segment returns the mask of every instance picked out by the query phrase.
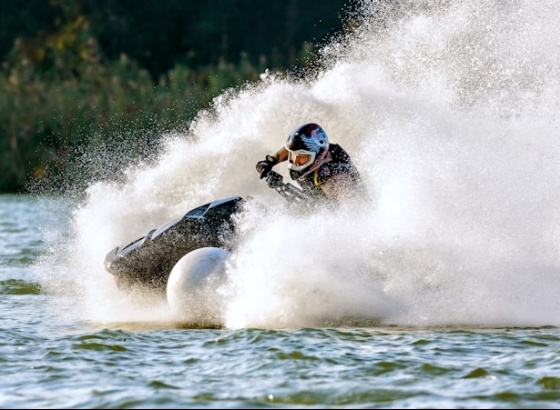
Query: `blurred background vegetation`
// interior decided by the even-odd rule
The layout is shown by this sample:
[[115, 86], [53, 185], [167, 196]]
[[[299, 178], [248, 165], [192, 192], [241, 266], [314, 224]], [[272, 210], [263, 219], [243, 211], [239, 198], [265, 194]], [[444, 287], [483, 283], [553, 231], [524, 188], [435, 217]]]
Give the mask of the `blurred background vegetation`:
[[[0, 21], [0, 192], [23, 192], [48, 180], [49, 189], [63, 190], [75, 185], [68, 177], [68, 169], [73, 162], [81, 164], [71, 172], [94, 172], [87, 169], [87, 156], [95, 155], [98, 163], [100, 155], [144, 158], [157, 146], [159, 137], [166, 131], [184, 129], [199, 110], [208, 107], [213, 98], [229, 88], [256, 81], [266, 69], [279, 73], [313, 64], [315, 53], [329, 37], [345, 30], [344, 16], [350, 11], [346, 0], [27, 0], [2, 0]], [[110, 173], [113, 162], [108, 160], [103, 172]]]

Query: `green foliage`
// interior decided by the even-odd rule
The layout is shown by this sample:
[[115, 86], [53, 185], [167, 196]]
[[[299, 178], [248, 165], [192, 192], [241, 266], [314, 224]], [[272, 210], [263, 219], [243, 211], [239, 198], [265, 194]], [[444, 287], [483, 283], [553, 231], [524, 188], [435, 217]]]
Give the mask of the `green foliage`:
[[[69, 0], [50, 0], [55, 18], [50, 31], [39, 30], [33, 37], [17, 37], [0, 70], [0, 163], [0, 192], [13, 192], [31, 187], [30, 181], [50, 180], [55, 189], [80, 188], [76, 181], [68, 181], [68, 167], [72, 166], [72, 157], [83, 155], [92, 150], [106, 151], [129, 159], [149, 157], [163, 132], [184, 129], [199, 110], [208, 106], [212, 99], [226, 89], [258, 80], [264, 69], [282, 70], [281, 65], [294, 62], [304, 54], [309, 60], [313, 55], [311, 43], [303, 42], [296, 50], [293, 41], [302, 23], [296, 19], [290, 21], [263, 22], [264, 7], [254, 7], [255, 1], [213, 1], [186, 2], [182, 0], [169, 0], [155, 4], [151, 1]], [[306, 9], [305, 3], [286, 8], [283, 1], [267, 3], [268, 11], [281, 15]], [[81, 162], [74, 172], [87, 174], [81, 179], [103, 178]], [[239, 24], [239, 8], [247, 11], [250, 24]], [[278, 43], [267, 53], [261, 53], [270, 39]], [[271, 29], [269, 39], [253, 34], [266, 29]], [[30, 9], [22, 8], [22, 15], [39, 25], [39, 20], [30, 19]], [[289, 50], [289, 58], [280, 58], [279, 49]], [[138, 23], [133, 34], [125, 21]], [[197, 39], [207, 41], [203, 48], [196, 44]], [[7, 33], [0, 31], [0, 46]], [[10, 0], [10, 10], [17, 12]], [[286, 36], [280, 39], [276, 30]], [[115, 162], [107, 161], [107, 169]]]

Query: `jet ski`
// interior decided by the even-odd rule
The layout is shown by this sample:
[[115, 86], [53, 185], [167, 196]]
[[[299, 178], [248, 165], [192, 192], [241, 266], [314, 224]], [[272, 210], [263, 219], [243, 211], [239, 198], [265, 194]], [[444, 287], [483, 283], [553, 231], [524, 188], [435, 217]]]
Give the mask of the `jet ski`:
[[[152, 229], [144, 235], [128, 244], [114, 247], [106, 256], [104, 262], [105, 270], [113, 275], [118, 288], [124, 290], [140, 289], [165, 293], [171, 271], [178, 261], [186, 255], [198, 249], [210, 247], [224, 249], [230, 252], [235, 246], [235, 226], [234, 215], [240, 211], [247, 199], [239, 196], [232, 196], [207, 203], [190, 210], [183, 215], [159, 227]], [[266, 177], [267, 185], [288, 200], [295, 202], [306, 201], [310, 199], [301, 189], [292, 184], [283, 182], [283, 177], [271, 170]]]

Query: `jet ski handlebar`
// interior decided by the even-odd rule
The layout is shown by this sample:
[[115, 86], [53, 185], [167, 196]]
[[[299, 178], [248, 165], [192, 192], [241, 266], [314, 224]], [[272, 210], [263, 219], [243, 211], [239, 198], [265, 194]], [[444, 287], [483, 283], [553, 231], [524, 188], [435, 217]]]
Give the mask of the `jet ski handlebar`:
[[282, 196], [286, 199], [290, 201], [301, 202], [305, 202], [310, 201], [311, 197], [299, 188], [292, 184], [283, 182], [283, 176], [273, 171], [269, 171], [266, 177], [267, 184], [270, 188], [274, 189]]

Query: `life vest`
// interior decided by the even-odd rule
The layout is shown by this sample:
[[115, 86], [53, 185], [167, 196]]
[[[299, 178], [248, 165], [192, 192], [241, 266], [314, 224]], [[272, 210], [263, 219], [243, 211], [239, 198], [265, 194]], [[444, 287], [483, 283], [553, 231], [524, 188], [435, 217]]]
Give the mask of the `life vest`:
[[363, 182], [357, 169], [353, 164], [348, 154], [340, 145], [331, 143], [329, 149], [332, 159], [322, 165], [312, 172], [297, 180], [304, 191], [316, 198], [326, 199], [326, 196], [320, 186], [334, 176], [340, 174], [346, 174], [350, 175], [352, 182], [352, 186], [348, 189], [363, 191], [364, 189]]

